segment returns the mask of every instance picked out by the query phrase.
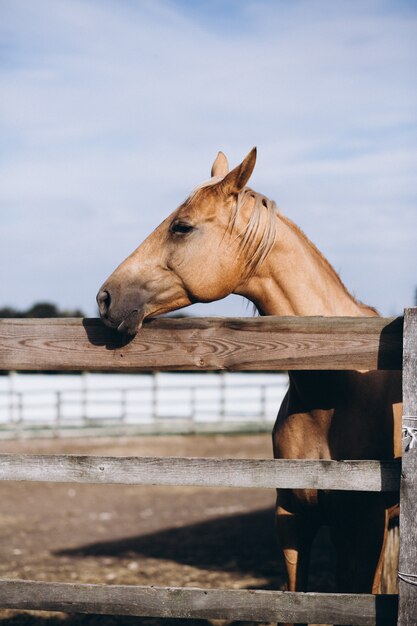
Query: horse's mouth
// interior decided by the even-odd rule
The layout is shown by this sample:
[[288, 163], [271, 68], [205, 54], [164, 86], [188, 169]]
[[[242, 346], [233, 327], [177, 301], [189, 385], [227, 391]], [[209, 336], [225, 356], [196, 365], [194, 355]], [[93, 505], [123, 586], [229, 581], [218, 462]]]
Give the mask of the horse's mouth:
[[124, 334], [135, 335], [141, 327], [145, 316], [144, 314], [139, 312], [139, 310], [135, 309], [130, 312], [125, 318], [117, 327], [117, 331]]
[[108, 316], [102, 316], [102, 320], [107, 327], [114, 329], [123, 334], [135, 335], [141, 327], [144, 319], [146, 315], [137, 309], [134, 309], [120, 322]]

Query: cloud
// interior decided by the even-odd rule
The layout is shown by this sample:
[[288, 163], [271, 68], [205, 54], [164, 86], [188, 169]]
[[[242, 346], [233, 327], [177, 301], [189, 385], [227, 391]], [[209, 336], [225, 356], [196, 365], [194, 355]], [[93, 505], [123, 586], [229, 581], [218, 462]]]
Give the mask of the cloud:
[[[0, 208], [3, 225], [0, 244], [4, 304], [28, 305], [41, 297], [55, 300], [63, 306], [80, 306], [93, 313], [95, 291], [107, 274], [209, 173], [210, 163], [220, 147], [237, 163], [255, 143], [259, 145], [259, 159], [252, 186], [274, 197], [327, 255], [358, 295], [388, 313], [410, 304], [415, 283], [416, 205], [416, 87], [414, 79], [417, 11], [403, 3], [283, 2], [196, 3], [192, 10], [187, 2], [41, 1], [4, 4], [0, 33], [2, 49], [0, 114], [4, 127], [0, 167]], [[198, 311], [232, 311], [219, 303]], [[373, 276], [385, 276], [379, 286]]]

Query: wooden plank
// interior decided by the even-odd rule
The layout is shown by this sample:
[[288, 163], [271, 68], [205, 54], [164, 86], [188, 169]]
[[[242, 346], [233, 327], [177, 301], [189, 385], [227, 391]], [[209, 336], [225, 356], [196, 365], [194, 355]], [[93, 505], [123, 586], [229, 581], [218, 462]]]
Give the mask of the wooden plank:
[[222, 487], [271, 488], [309, 488], [366, 491], [394, 491], [399, 489], [400, 464], [392, 461], [339, 461], [317, 460], [273, 460], [160, 457], [108, 457], [65, 455], [23, 455], [1, 454], [0, 459], [0, 480], [121, 484], [162, 485], [178, 485]]
[[417, 624], [417, 528], [416, 524], [417, 514], [417, 441], [412, 438], [417, 436], [417, 308], [405, 310], [404, 339], [403, 390], [403, 435], [406, 435], [403, 441], [403, 452], [400, 499], [401, 505], [399, 576], [400, 601], [398, 626], [409, 626]]
[[264, 622], [274, 621], [287, 622], [332, 623], [351, 625], [365, 625], [391, 626], [395, 623], [397, 611], [397, 596], [357, 594], [298, 593], [257, 590], [238, 590], [102, 585], [36, 582], [16, 580], [0, 580], [0, 606], [4, 608], [61, 611], [72, 613], [86, 613], [193, 619], [227, 619]]
[[402, 364], [402, 318], [369, 318], [281, 317], [267, 316], [256, 318], [192, 318], [176, 319], [162, 318], [148, 321], [133, 339], [107, 328], [97, 319], [0, 319], [0, 370], [151, 370], [236, 370], [331, 369], [400, 369]]

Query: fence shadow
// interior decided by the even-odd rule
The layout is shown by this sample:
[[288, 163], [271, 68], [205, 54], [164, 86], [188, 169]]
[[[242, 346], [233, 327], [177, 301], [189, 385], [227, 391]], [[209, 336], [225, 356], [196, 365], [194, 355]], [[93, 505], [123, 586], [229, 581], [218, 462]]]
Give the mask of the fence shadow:
[[82, 323], [88, 339], [90, 343], [96, 346], [104, 346], [109, 350], [114, 350], [122, 348], [131, 342], [134, 337], [125, 333], [118, 332], [117, 330], [106, 327], [100, 319], [96, 318], [83, 318]]
[[[273, 509], [268, 509], [242, 514], [235, 514], [186, 525], [153, 532], [148, 534], [111, 541], [93, 543], [73, 549], [58, 551], [57, 556], [98, 557], [106, 556], [128, 558], [139, 555], [155, 559], [170, 560], [179, 564], [197, 567], [204, 569], [243, 574], [256, 574], [272, 578], [277, 571], [278, 552], [275, 540]], [[279, 564], [279, 571], [282, 571], [282, 564]]]
[[[192, 566], [212, 571], [230, 572], [242, 575], [256, 576], [268, 580], [267, 584], [262, 584], [263, 589], [281, 589], [285, 581], [284, 566], [277, 547], [273, 509], [269, 508], [253, 512], [228, 516], [154, 532], [144, 535], [126, 538], [115, 541], [99, 542], [57, 552], [56, 556], [89, 557], [108, 557], [133, 558], [138, 555], [155, 559], [170, 560], [182, 565]], [[323, 529], [316, 540], [312, 556], [311, 579], [311, 587], [316, 591], [332, 591], [333, 555], [327, 529]]]
[[403, 334], [404, 318], [403, 316], [399, 316], [386, 325], [381, 332], [380, 337], [378, 351], [378, 368], [383, 369], [396, 369], [401, 370], [403, 358]]

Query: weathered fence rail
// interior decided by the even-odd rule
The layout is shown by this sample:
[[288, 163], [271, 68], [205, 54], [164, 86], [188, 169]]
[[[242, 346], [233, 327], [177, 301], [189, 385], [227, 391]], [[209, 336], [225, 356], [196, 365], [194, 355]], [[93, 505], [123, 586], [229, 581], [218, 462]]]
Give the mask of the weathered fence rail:
[[[0, 322], [0, 369], [29, 370], [148, 370], [152, 369], [199, 370], [360, 369], [402, 369], [403, 318], [266, 318], [252, 319], [160, 319], [146, 324], [137, 337], [129, 342], [94, 320], [4, 320]], [[143, 484], [193, 484], [210, 486], [273, 487], [390, 491], [398, 489], [400, 478], [402, 498], [402, 536], [400, 595], [398, 625], [416, 624], [417, 606], [417, 572], [417, 534], [414, 526], [417, 515], [417, 446], [407, 445], [402, 476], [398, 463], [370, 461], [299, 461], [192, 459], [136, 459], [66, 456], [0, 455], [0, 479]], [[109, 586], [2, 580], [0, 584], [0, 607], [186, 618], [190, 617], [351, 624], [395, 624], [397, 615], [397, 596], [325, 594], [305, 594], [267, 591]], [[417, 309], [406, 310], [404, 365], [406, 417], [402, 421], [410, 433], [417, 419]]]
[[141, 371], [154, 369], [167, 370], [225, 370], [244, 371], [303, 369], [402, 369], [402, 318], [368, 318], [282, 317], [268, 316], [256, 318], [210, 318], [156, 319], [146, 323], [134, 340], [129, 342], [117, 332], [107, 328], [97, 319], [5, 319], [0, 321], [0, 370], [130, 370]]
[[149, 457], [112, 457], [61, 455], [22, 455], [0, 454], [0, 480], [60, 482], [153, 485], [207, 486], [214, 487], [315, 489], [369, 491], [382, 492], [399, 491], [401, 465], [394, 461], [337, 461], [225, 459], [207, 458]]
[[350, 625], [367, 625], [391, 626], [396, 620], [398, 598], [393, 595], [378, 596], [365, 594], [297, 593], [260, 590], [236, 590], [110, 585], [77, 584], [3, 580], [0, 584], [0, 605], [10, 608], [26, 608], [57, 611], [156, 617], [176, 617], [200, 619], [224, 619], [262, 621], [284, 621], [324, 623], [334, 623]]

